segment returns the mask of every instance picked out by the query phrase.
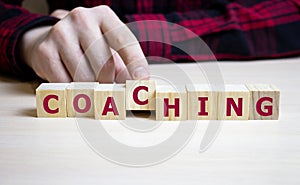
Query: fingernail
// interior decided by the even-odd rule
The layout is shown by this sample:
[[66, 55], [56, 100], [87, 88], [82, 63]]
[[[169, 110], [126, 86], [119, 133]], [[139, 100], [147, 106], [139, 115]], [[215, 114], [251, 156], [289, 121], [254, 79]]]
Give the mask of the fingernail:
[[148, 71], [143, 67], [138, 67], [134, 70], [133, 75], [133, 79], [147, 79], [149, 76]]

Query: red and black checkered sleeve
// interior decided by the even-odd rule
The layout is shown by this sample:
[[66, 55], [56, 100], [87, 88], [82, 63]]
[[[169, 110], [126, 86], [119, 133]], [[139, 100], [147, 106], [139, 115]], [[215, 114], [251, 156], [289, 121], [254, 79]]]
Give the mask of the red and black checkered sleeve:
[[[135, 22], [132, 28], [139, 40], [144, 42], [140, 43], [147, 56], [156, 56], [174, 60], [202, 60], [211, 59], [215, 56], [219, 60], [244, 60], [264, 58], [273, 58], [300, 55], [300, 2], [299, 0], [237, 1], [227, 1], [202, 1], [202, 6], [198, 9], [190, 11], [180, 12], [173, 12], [166, 14], [141, 14], [127, 15], [128, 22]], [[209, 47], [214, 55], [213, 57], [209, 52], [201, 53], [201, 48], [198, 41], [200, 37]], [[205, 5], [206, 2], [215, 2], [209, 4]], [[152, 20], [146, 22], [143, 20]]]
[[45, 25], [51, 25], [56, 23], [57, 19], [52, 17], [33, 14], [24, 9], [20, 7], [22, 1], [18, 0], [14, 1], [10, 1], [0, 0], [0, 69], [2, 73], [5, 73], [11, 76], [20, 77], [23, 79], [27, 79], [34, 76], [34, 72], [26, 65], [22, 61], [18, 56], [17, 45], [19, 40], [23, 33], [30, 29], [34, 27]]

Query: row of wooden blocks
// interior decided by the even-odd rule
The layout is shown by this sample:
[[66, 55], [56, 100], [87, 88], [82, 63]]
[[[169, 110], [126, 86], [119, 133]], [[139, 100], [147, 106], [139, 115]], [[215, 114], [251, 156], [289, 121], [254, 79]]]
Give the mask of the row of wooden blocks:
[[211, 86], [207, 84], [193, 84], [187, 85], [183, 88], [179, 88], [170, 86], [157, 86], [155, 80], [129, 80], [124, 84], [100, 84], [95, 82], [49, 83], [42, 83], [36, 90], [37, 112], [37, 117], [95, 117], [95, 119], [110, 120], [121, 120], [126, 118], [126, 110], [155, 110], [156, 116], [156, 120], [210, 120], [257, 120], [278, 119], [279, 113], [279, 104], [280, 92], [275, 86], [266, 84], [226, 84], [222, 86]]

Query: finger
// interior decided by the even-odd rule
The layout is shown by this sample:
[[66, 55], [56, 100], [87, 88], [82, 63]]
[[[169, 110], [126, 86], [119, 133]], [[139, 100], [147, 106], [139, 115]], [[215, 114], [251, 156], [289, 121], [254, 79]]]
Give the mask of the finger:
[[37, 62], [33, 62], [31, 67], [32, 67], [38, 76], [50, 82], [68, 82], [72, 81], [72, 79], [69, 74], [64, 65], [60, 59], [57, 48], [53, 44], [45, 42], [44, 42], [37, 46], [37, 51], [38, 55], [34, 55], [35, 57], [31, 59], [34, 61], [39, 61]]
[[[91, 66], [94, 71], [94, 73], [96, 76], [97, 81], [101, 83], [113, 83], [115, 78], [115, 64], [110, 50], [104, 38], [99, 34], [96, 34], [101, 36], [95, 36], [95, 38], [99, 37], [98, 38], [95, 42], [93, 38], [93, 40], [90, 40], [90, 36], [86, 37], [85, 35], [82, 35], [81, 38], [82, 47], [84, 48], [89, 47], [85, 50], [85, 54], [89, 60]], [[94, 43], [90, 44], [87, 43], [92, 42], [94, 41]], [[99, 29], [98, 32], [100, 31]]]
[[[55, 25], [54, 25], [52, 31], [51, 29], [51, 33], [54, 39], [55, 43], [55, 44], [58, 48], [58, 51], [61, 59], [73, 79], [73, 81], [95, 81], [95, 77], [93, 72], [90, 66], [88, 61], [84, 55], [81, 49], [79, 41], [77, 37], [76, 33], [72, 32], [72, 30], [66, 29], [65, 30], [65, 25], [70, 25], [67, 20], [63, 20], [59, 23]], [[68, 34], [66, 30], [70, 30], [68, 32]]]
[[127, 81], [125, 80], [130, 80], [132, 79], [122, 59], [118, 53], [112, 49], [111, 50], [111, 51], [113, 55], [113, 59], [115, 63], [115, 82], [120, 83], [124, 83]]
[[102, 15], [98, 17], [100, 25], [99, 25], [101, 30], [104, 34], [109, 46], [118, 52], [123, 60], [126, 66], [128, 71], [133, 79], [149, 79], [149, 71], [148, 64], [139, 44], [139, 43], [133, 34], [124, 23], [123, 24], [120, 20], [112, 10], [105, 6], [99, 6], [94, 8], [93, 8], [97, 15]]
[[82, 82], [90, 82], [95, 81], [95, 77], [94, 73], [89, 64], [88, 60], [83, 53], [79, 45], [79, 43], [77, 44], [70, 43], [66, 42], [66, 46], [67, 44], [69, 46], [65, 48], [60, 48], [60, 56], [64, 64], [73, 78], [73, 81]]
[[71, 82], [72, 80], [72, 79], [64, 65], [58, 56], [53, 59], [45, 62], [48, 63], [47, 67], [44, 67], [44, 75], [46, 80], [52, 83], [61, 83], [66, 82], [64, 83]]
[[[132, 79], [148, 79], [150, 74], [149, 73], [148, 64], [146, 59], [143, 53], [137, 40], [125, 25], [123, 25], [110, 31], [105, 33], [105, 37], [107, 38], [109, 45], [117, 51], [123, 60]], [[120, 38], [117, 37], [122, 37]]]
[[50, 83], [68, 83], [72, 81], [72, 79], [68, 72], [64, 66], [62, 62], [63, 61], [57, 60], [55, 63], [56, 69], [54, 70], [50, 70], [46, 78]]
[[58, 9], [56, 10], [49, 15], [60, 19], [61, 19], [68, 15], [68, 14], [71, 12], [66, 10], [60, 9]]
[[[97, 80], [100, 82], [106, 82], [106, 83], [114, 81], [114, 65], [111, 53], [105, 39], [102, 35], [97, 22], [95, 18], [94, 20], [95, 15], [90, 12], [89, 9], [83, 8], [76, 8], [71, 11], [68, 17], [69, 19], [75, 27], [76, 32], [82, 49], [84, 51], [85, 55], [89, 62], [92, 69], [93, 70]], [[91, 18], [88, 21], [87, 18]]]
[[113, 60], [114, 59], [108, 59], [110, 60], [106, 62], [103, 66], [98, 76], [97, 81], [101, 83], [113, 83], [115, 79], [115, 64]]

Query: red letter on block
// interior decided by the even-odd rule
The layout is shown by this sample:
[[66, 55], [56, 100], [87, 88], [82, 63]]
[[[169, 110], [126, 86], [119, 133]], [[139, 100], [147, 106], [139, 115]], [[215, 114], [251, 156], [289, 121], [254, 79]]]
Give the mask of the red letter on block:
[[138, 94], [140, 90], [144, 90], [148, 92], [148, 87], [146, 86], [139, 86], [135, 88], [133, 92], [133, 98], [134, 102], [138, 104], [139, 105], [144, 105], [148, 104], [148, 99], [147, 99], [143, 101], [139, 100], [138, 98]]
[[[75, 110], [76, 111], [80, 113], [85, 113], [89, 111], [91, 107], [91, 101], [89, 97], [85, 94], [79, 94], [76, 96], [75, 97], [73, 101], [73, 106]], [[86, 103], [85, 108], [81, 109], [80, 109], [78, 105], [79, 101], [82, 97], [84, 99]]]
[[271, 102], [269, 103], [273, 103], [273, 99], [270, 97], [263, 97], [259, 99], [256, 104], [256, 109], [258, 114], [262, 116], [269, 116], [273, 114], [273, 110], [272, 112], [273, 108], [272, 105], [264, 106], [264, 108], [266, 111], [264, 112], [261, 107], [263, 102], [266, 101]]
[[243, 99], [242, 98], [238, 98], [238, 107], [236, 104], [233, 98], [227, 98], [227, 109], [226, 116], [231, 116], [231, 108], [232, 106], [235, 112], [236, 112], [237, 116], [242, 116], [242, 103]]
[[205, 108], [206, 108], [206, 102], [208, 101], [208, 97], [198, 97], [198, 101], [200, 101], [200, 112], [198, 112], [198, 116], [208, 116], [208, 113]]
[[54, 99], [58, 101], [58, 96], [56, 95], [50, 95], [46, 96], [43, 102], [43, 106], [45, 111], [50, 114], [55, 114], [59, 112], [59, 108], [54, 109], [50, 109], [48, 104], [49, 104], [50, 99]]
[[168, 98], [164, 98], [164, 116], [167, 117], [169, 116], [169, 109], [175, 109], [175, 117], [179, 117], [179, 98], [175, 98], [174, 101], [175, 99], [175, 104], [173, 105], [169, 105], [169, 100]]
[[119, 115], [119, 112], [118, 111], [113, 97], [107, 97], [107, 99], [103, 110], [102, 115], [105, 115], [106, 116], [108, 112], [113, 112], [115, 116], [116, 115]]

